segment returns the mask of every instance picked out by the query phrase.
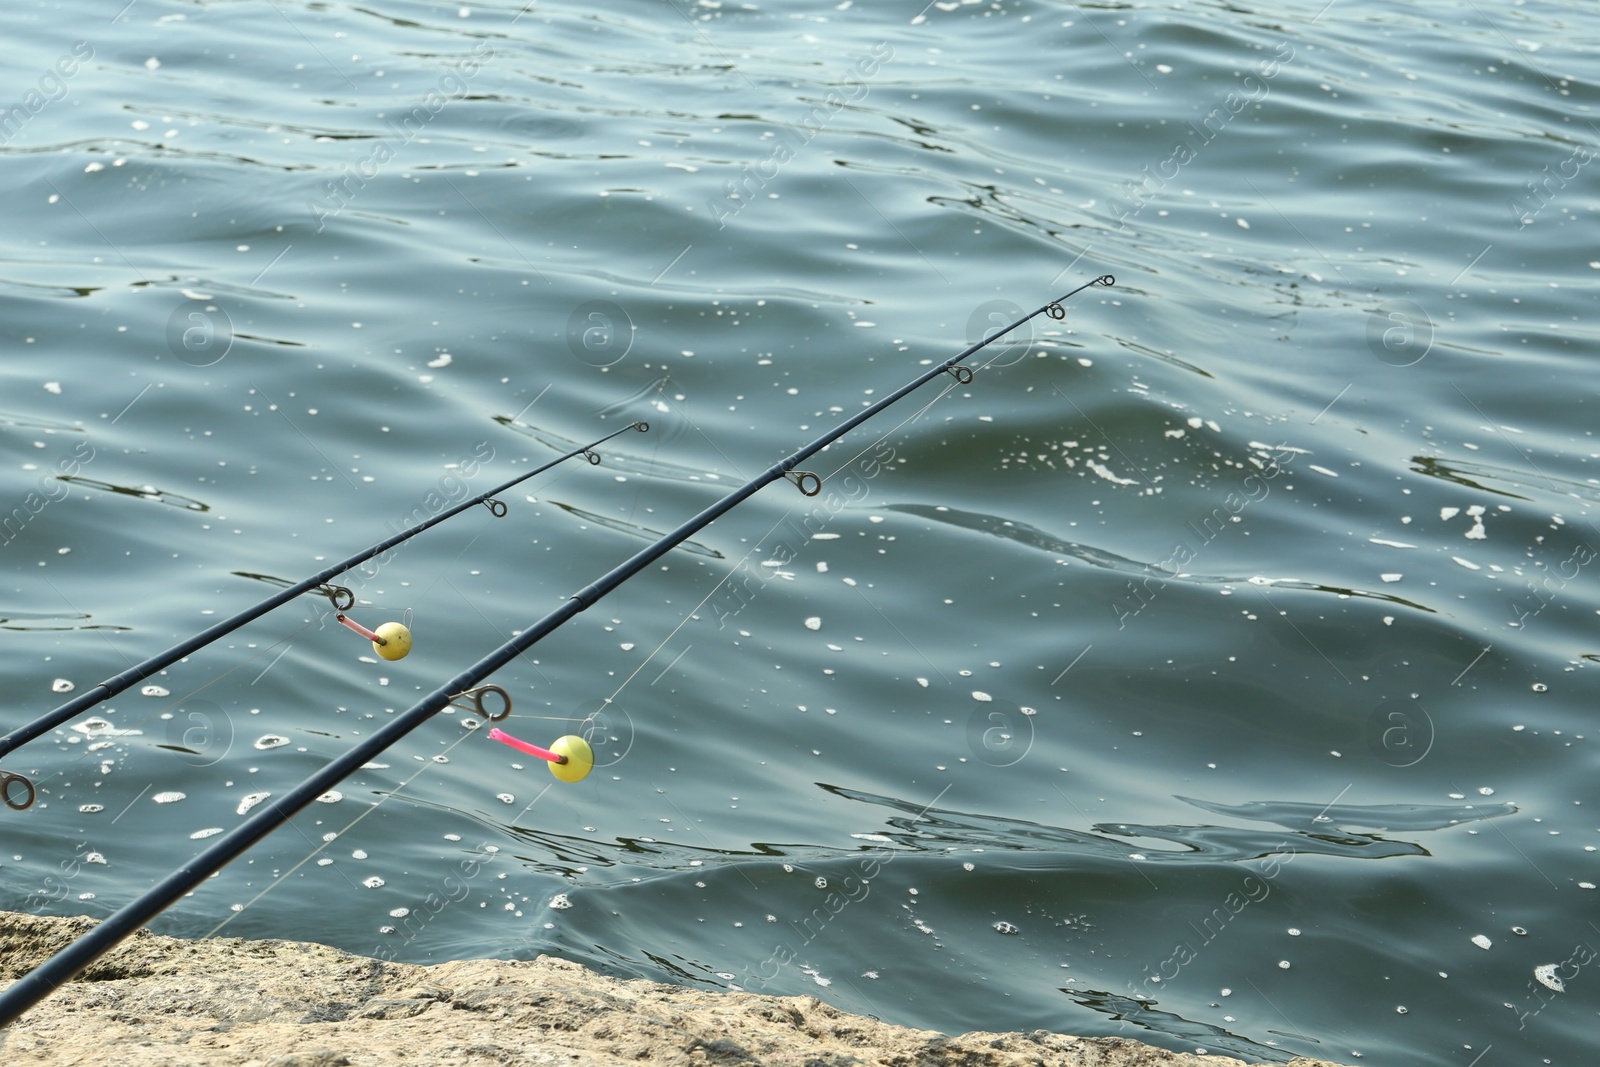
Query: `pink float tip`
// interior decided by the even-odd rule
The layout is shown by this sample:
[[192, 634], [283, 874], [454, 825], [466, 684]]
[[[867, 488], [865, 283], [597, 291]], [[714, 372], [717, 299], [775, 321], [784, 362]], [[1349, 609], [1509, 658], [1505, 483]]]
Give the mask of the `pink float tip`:
[[566, 757], [511, 736], [496, 728], [492, 728], [487, 735], [490, 739], [507, 745], [515, 749], [555, 764], [564, 764], [568, 761]]
[[353, 631], [369, 640], [381, 645], [387, 645], [387, 640], [341, 613], [336, 616], [338, 622]]

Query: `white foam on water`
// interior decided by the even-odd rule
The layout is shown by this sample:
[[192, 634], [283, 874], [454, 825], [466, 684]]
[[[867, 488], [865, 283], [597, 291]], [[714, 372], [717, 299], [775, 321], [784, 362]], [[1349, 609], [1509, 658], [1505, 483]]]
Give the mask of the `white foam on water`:
[[271, 796], [270, 792], [263, 791], [248, 794], [240, 800], [236, 810], [237, 815], [244, 815], [261, 802]]

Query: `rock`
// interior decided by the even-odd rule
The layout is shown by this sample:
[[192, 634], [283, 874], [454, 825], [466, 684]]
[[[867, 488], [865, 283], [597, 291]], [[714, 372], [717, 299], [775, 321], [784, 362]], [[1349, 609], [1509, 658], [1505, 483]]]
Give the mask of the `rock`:
[[325, 1049], [317, 1049], [303, 1052], [293, 1053], [275, 1058], [268, 1062], [267, 1067], [349, 1067], [351, 1061], [344, 1055]]
[[[139, 1067], [362, 1067], [409, 1063], [434, 1067], [488, 1067], [665, 1065], [669, 1067], [1038, 1067], [1239, 1067], [1233, 1058], [1174, 1053], [1119, 1038], [1079, 1038], [1047, 1032], [942, 1034], [904, 1028], [849, 1014], [810, 998], [715, 992], [606, 978], [568, 961], [543, 956], [533, 961], [468, 960], [428, 966], [382, 962], [314, 944], [232, 939], [188, 942], [141, 931], [0, 1034], [6, 1067], [93, 1064]], [[88, 919], [59, 919], [0, 912], [0, 979], [13, 980], [93, 925]], [[1316, 1061], [1295, 1060], [1290, 1067], [1333, 1067]]]

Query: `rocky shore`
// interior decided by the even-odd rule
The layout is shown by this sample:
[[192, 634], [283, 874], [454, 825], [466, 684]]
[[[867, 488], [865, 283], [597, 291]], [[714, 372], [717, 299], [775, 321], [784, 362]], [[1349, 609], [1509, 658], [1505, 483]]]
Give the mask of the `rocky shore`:
[[[473, 960], [426, 966], [383, 962], [314, 944], [277, 940], [219, 939], [191, 942], [141, 932], [0, 1034], [0, 1056], [8, 1067], [41, 1064], [134, 1067], [325, 1067], [412, 1064], [434, 1067], [478, 1067], [558, 1064], [783, 1065], [826, 1067], [876, 1064], [885, 1067], [1238, 1067], [1234, 1058], [1173, 1053], [1121, 1038], [1079, 1038], [1048, 1032], [947, 1035], [899, 1027], [842, 1012], [811, 998], [711, 992], [646, 982], [613, 980], [566, 961], [543, 956], [532, 962]], [[10, 982], [92, 925], [92, 920], [47, 918], [0, 912], [0, 980]], [[1291, 1067], [1332, 1067], [1300, 1058]]]

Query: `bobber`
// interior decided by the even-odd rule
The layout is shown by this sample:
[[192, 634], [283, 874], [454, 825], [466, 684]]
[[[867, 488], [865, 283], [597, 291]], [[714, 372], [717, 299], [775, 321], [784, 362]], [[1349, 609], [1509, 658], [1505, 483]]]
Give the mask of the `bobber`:
[[565, 735], [553, 742], [548, 750], [506, 734], [497, 728], [493, 728], [487, 733], [490, 739], [546, 761], [549, 765], [551, 773], [559, 780], [570, 783], [580, 781], [589, 774], [595, 764], [592, 748], [584, 738], [576, 735]]
[[412, 641], [412, 634], [406, 626], [398, 622], [387, 622], [380, 625], [376, 631], [370, 630], [339, 612], [336, 617], [339, 623], [372, 642], [375, 654], [386, 660], [395, 661], [403, 658], [411, 651]]

